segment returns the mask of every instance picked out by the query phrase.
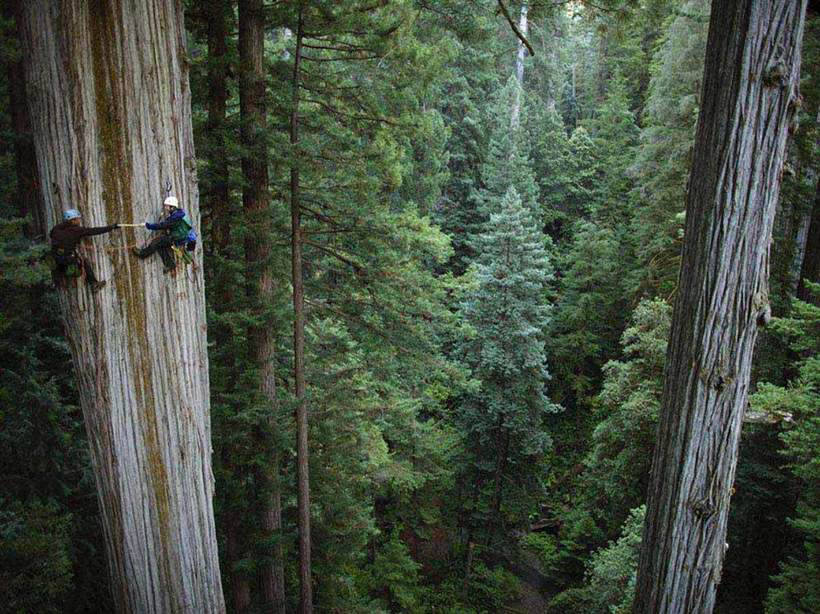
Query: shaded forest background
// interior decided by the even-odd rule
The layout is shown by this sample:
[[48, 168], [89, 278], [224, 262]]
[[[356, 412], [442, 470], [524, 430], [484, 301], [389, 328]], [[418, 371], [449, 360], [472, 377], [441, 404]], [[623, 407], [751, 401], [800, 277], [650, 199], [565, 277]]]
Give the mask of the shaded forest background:
[[[264, 4], [264, 120], [243, 113], [238, 91], [242, 77], [236, 8], [229, 0], [186, 3], [186, 21], [205, 253], [217, 523], [223, 581], [230, 610], [264, 611], [263, 575], [281, 551], [289, 612], [298, 600], [297, 525], [289, 206], [293, 197], [292, 168], [299, 169], [304, 251], [307, 394], [310, 428], [314, 594], [320, 611], [494, 612], [498, 611], [629, 612], [683, 231], [685, 193], [701, 85], [710, 4], [702, 0], [578, 3], [531, 2], [527, 7], [527, 37], [535, 53], [527, 55], [494, 2], [397, 0], [385, 6], [365, 1], [308, 3], [303, 11], [304, 59], [294, 81], [296, 3]], [[8, 1], [2, 21], [0, 99], [0, 535], [0, 593], [12, 611], [78, 612], [111, 610], [94, 484], [69, 356], [47, 267], [27, 121], [13, 8]], [[775, 321], [762, 333], [755, 356], [754, 391], [744, 428], [718, 612], [812, 612], [820, 603], [817, 545], [820, 532], [820, 363], [820, 218], [817, 145], [820, 20], [810, 8], [804, 39], [800, 118], [792, 134], [771, 254], [771, 298]], [[260, 368], [252, 349], [260, 329], [273, 335], [276, 400], [260, 393]], [[242, 206], [252, 182], [248, 160], [263, 160], [267, 179], [263, 210]], [[253, 289], [259, 270], [271, 265], [273, 301]], [[265, 522], [273, 492], [281, 499], [282, 530]], [[294, 84], [299, 94], [300, 140], [291, 143]], [[521, 19], [521, 4], [509, 3], [512, 16]], [[259, 260], [259, 242], [272, 246]]]

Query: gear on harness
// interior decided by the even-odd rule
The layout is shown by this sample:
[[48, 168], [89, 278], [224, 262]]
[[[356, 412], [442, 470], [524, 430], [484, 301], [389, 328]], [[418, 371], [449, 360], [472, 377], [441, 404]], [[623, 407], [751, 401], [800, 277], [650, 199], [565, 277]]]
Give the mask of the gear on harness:
[[193, 263], [193, 259], [192, 255], [193, 250], [186, 247], [184, 250], [182, 247], [175, 245], [172, 249], [177, 262], [181, 261], [185, 264], [188, 265]]
[[[60, 274], [67, 278], [79, 278], [82, 274], [82, 269], [75, 261], [60, 257], [54, 251], [47, 251], [41, 258], [53, 275]], [[65, 267], [62, 269], [59, 267]]]

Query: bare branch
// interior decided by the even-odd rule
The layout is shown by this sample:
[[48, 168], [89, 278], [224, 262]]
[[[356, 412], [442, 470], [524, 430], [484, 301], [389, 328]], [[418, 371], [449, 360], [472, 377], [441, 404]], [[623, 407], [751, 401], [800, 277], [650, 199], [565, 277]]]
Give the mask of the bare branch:
[[527, 39], [519, 29], [510, 15], [502, 0], [497, 0], [500, 9], [513, 31], [519, 39], [527, 48], [531, 56], [535, 56], [534, 50]]
[[357, 275], [360, 275], [364, 273], [363, 267], [359, 264], [337, 252], [312, 241], [307, 240], [303, 240], [304, 244], [315, 248], [337, 259], [353, 268]]

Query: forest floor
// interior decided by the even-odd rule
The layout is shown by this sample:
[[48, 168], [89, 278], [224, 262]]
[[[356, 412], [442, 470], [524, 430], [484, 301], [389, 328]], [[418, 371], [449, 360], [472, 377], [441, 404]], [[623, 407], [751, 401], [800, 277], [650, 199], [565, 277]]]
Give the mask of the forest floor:
[[518, 578], [520, 586], [518, 599], [510, 605], [507, 611], [512, 612], [541, 614], [546, 611], [549, 599], [560, 591], [551, 578], [544, 574], [536, 558], [531, 554], [519, 552], [514, 559], [506, 558], [506, 566]]
[[529, 614], [543, 614], [547, 609], [548, 602], [541, 594], [538, 589], [525, 581], [521, 581], [519, 599], [508, 611], [513, 612], [517, 612]]

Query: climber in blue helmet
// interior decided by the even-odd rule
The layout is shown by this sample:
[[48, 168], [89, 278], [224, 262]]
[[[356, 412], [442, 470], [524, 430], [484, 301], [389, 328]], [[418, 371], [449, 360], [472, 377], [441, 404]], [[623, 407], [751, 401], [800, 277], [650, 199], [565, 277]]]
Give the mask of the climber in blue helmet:
[[108, 233], [119, 228], [118, 224], [99, 227], [85, 227], [81, 225], [81, 213], [76, 209], [69, 209], [63, 212], [63, 221], [52, 228], [50, 234], [52, 255], [55, 262], [55, 282], [64, 279], [69, 267], [73, 265], [85, 274], [87, 283], [95, 293], [107, 283], [97, 279], [88, 260], [77, 253], [77, 249], [82, 240], [86, 237]]

